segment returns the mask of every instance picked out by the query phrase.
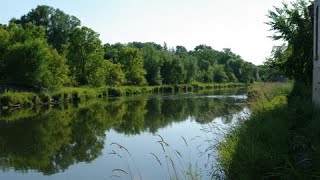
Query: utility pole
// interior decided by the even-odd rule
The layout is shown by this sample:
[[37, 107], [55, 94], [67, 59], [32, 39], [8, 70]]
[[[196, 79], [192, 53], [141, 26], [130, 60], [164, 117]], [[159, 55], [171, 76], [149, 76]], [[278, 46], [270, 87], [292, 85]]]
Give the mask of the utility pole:
[[319, 18], [320, 12], [320, 0], [316, 0], [314, 1], [313, 10], [313, 33], [313, 39], [314, 43], [313, 48], [313, 73], [313, 102], [316, 108], [320, 108], [320, 41], [319, 37], [320, 33], [320, 21], [319, 23], [320, 16]]

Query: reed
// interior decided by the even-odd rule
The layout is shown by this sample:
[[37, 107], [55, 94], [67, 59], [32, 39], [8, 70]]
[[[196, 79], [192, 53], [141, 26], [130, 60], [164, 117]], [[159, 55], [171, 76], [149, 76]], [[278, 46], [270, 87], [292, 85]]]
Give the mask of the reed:
[[239, 83], [208, 84], [200, 83], [193, 83], [189, 84], [173, 85], [149, 86], [132, 86], [110, 87], [101, 87], [97, 88], [89, 87], [64, 87], [56, 89], [50, 91], [36, 92], [21, 92], [7, 91], [0, 95], [0, 109], [3, 108], [31, 107], [41, 105], [54, 105], [64, 103], [75, 103], [91, 99], [98, 98], [116, 97], [123, 96], [129, 96], [138, 94], [157, 93], [176, 93], [197, 91], [203, 89], [226, 88], [245, 86], [245, 84]]
[[313, 111], [310, 94], [306, 93], [309, 87], [303, 87], [298, 84], [289, 84], [274, 83], [270, 84], [256, 84], [250, 88], [249, 93], [251, 112], [251, 116], [247, 119], [241, 122], [226, 136], [226, 140], [221, 143], [218, 147], [220, 157], [219, 163], [225, 174], [227, 179], [237, 179], [240, 177], [243, 179], [313, 179], [319, 175], [319, 164], [314, 162], [320, 159], [319, 148], [313, 147], [320, 147], [317, 140], [320, 134], [320, 126], [314, 126], [314, 124], [319, 124], [320, 119], [318, 113]]
[[[171, 180], [181, 180], [179, 179], [188, 180], [198, 180], [202, 179], [202, 175], [200, 170], [197, 165], [193, 165], [190, 160], [187, 162], [185, 162], [185, 158], [183, 154], [179, 151], [175, 149], [169, 144], [165, 140], [162, 136], [157, 134], [155, 135], [158, 139], [156, 143], [159, 144], [160, 148], [162, 149], [162, 153], [157, 155], [157, 154], [151, 152], [150, 154], [154, 159], [156, 164], [160, 166], [165, 173], [167, 174], [167, 178]], [[123, 161], [125, 168], [116, 168], [112, 170], [113, 175], [111, 176], [133, 180], [138, 178], [142, 180], [143, 174], [141, 174], [139, 169], [136, 165], [134, 158], [131, 154], [129, 150], [122, 145], [118, 143], [111, 143], [111, 145], [114, 149], [108, 154], [115, 156]], [[186, 140], [183, 136], [182, 139], [187, 147], [188, 145]], [[138, 176], [135, 176], [137, 172]]]

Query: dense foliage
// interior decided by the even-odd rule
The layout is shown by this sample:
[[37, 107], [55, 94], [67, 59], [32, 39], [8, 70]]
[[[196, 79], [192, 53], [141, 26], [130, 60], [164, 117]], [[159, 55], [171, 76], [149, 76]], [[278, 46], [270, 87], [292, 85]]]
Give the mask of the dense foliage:
[[310, 6], [311, 14], [308, 9], [308, 3], [311, 1], [297, 0], [289, 4], [283, 3], [281, 7], [276, 7], [268, 13], [270, 28], [275, 32], [272, 38], [275, 40], [281, 40], [285, 42], [283, 45], [276, 46], [272, 53], [272, 57], [268, 60], [263, 68], [273, 70], [264, 72], [264, 77], [279, 77], [283, 74], [296, 81], [291, 88], [284, 84], [258, 84], [251, 87], [248, 94], [251, 101], [251, 116], [226, 136], [226, 140], [219, 148], [221, 157], [220, 162], [226, 175], [227, 179], [236, 179], [240, 177], [244, 179], [318, 179], [320, 173], [319, 158], [320, 160], [319, 141], [320, 134], [319, 125], [320, 120], [319, 111], [312, 105], [312, 92], [311, 88], [313, 64], [312, 51], [312, 33], [312, 6]]
[[308, 83], [312, 83], [312, 72], [313, 68], [312, 55], [313, 37], [312, 22], [310, 14], [308, 8], [308, 2], [302, 0], [298, 0], [289, 4], [283, 3], [283, 7], [275, 7], [275, 10], [269, 11], [268, 16], [270, 20], [267, 24], [269, 24], [271, 28], [275, 33], [272, 37], [275, 40], [281, 40], [287, 42], [280, 46], [275, 47], [272, 54], [272, 58], [269, 59], [267, 63], [270, 67], [275, 68], [284, 73], [288, 77], [300, 81]]
[[222, 51], [213, 50], [210, 46], [200, 45], [193, 50], [189, 51], [184, 46], [178, 46], [174, 48], [168, 48], [166, 44], [162, 46], [154, 43], [148, 43], [134, 42], [126, 44], [102, 44], [98, 33], [87, 27], [81, 26], [80, 20], [73, 16], [66, 14], [62, 11], [48, 6], [39, 6], [18, 19], [12, 19], [8, 25], [0, 25], [0, 79], [2, 83], [22, 86], [41, 87], [48, 88], [60, 86], [80, 86], [84, 85], [97, 86], [107, 85], [111, 86], [128, 85], [150, 85], [173, 84], [184, 84], [194, 82], [202, 82], [207, 83], [216, 82], [220, 83], [227, 82], [238, 82], [249, 83], [263, 79], [260, 73], [261, 68], [245, 61], [238, 55], [234, 54], [229, 48]]

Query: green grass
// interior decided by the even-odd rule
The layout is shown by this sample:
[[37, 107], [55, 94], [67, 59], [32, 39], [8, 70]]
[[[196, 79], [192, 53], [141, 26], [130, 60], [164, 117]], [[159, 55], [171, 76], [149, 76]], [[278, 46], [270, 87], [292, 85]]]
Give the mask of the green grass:
[[44, 105], [66, 103], [85, 101], [89, 99], [100, 98], [126, 96], [138, 94], [149, 93], [167, 93], [184, 92], [188, 92], [195, 91], [203, 89], [226, 88], [245, 86], [245, 84], [239, 83], [208, 84], [200, 83], [191, 83], [193, 84], [172, 85], [150, 86], [132, 86], [110, 87], [101, 87], [97, 88], [87, 87], [65, 87], [57, 89], [50, 91], [38, 93], [28, 92], [16, 92], [8, 91], [0, 95], [0, 107], [31, 107], [37, 105]]
[[257, 84], [251, 87], [249, 91], [250, 105], [252, 113], [249, 119], [241, 121], [238, 126], [231, 131], [227, 136], [225, 141], [219, 147], [219, 151], [220, 157], [219, 162], [228, 179], [289, 179], [306, 179], [319, 178], [320, 143], [319, 139], [320, 135], [320, 120], [319, 115], [313, 111], [310, 95], [306, 93], [308, 88], [300, 87], [296, 84], [294, 88], [291, 84], [281, 84]]
[[41, 105], [56, 104], [64, 102], [76, 102], [93, 98], [98, 98], [98, 97], [102, 98], [107, 96], [107, 88], [96, 88], [82, 87], [80, 88], [62, 88], [58, 90], [51, 92], [43, 92], [39, 93], [27, 92], [16, 92], [8, 91], [0, 95], [0, 105], [2, 106], [11, 107], [15, 106], [20, 107], [31, 107], [35, 105]]
[[3, 94], [1, 94], [0, 99], [0, 104], [3, 106], [12, 106], [16, 105], [23, 106], [31, 106], [36, 103], [37, 103], [37, 94], [28, 92], [12, 92], [8, 91]]
[[216, 89], [223, 88], [240, 87], [246, 85], [242, 83], [205, 83], [193, 82], [195, 83], [191, 83], [191, 86], [195, 87], [193, 88], [197, 90], [208, 89]]
[[56, 102], [77, 102], [86, 100], [94, 98], [104, 98], [108, 96], [108, 88], [106, 87], [97, 88], [85, 87], [65, 87], [55, 91], [51, 92], [53, 100]]

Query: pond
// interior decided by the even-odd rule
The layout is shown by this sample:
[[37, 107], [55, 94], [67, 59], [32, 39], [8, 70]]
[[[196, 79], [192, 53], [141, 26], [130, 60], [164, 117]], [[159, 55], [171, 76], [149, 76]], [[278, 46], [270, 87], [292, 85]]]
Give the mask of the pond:
[[53, 180], [75, 179], [79, 180], [112, 179], [173, 179], [177, 176], [181, 179], [187, 179], [191, 177], [199, 177], [210, 180], [213, 175], [218, 174], [216, 145], [220, 142], [227, 131], [236, 124], [239, 118], [249, 115], [249, 111], [246, 105], [246, 89], [227, 89], [225, 90], [211, 90], [194, 93], [140, 95], [83, 102], [78, 104], [72, 104], [53, 107], [2, 111], [0, 115], [0, 179], [11, 180], [40, 180], [44, 179]]

